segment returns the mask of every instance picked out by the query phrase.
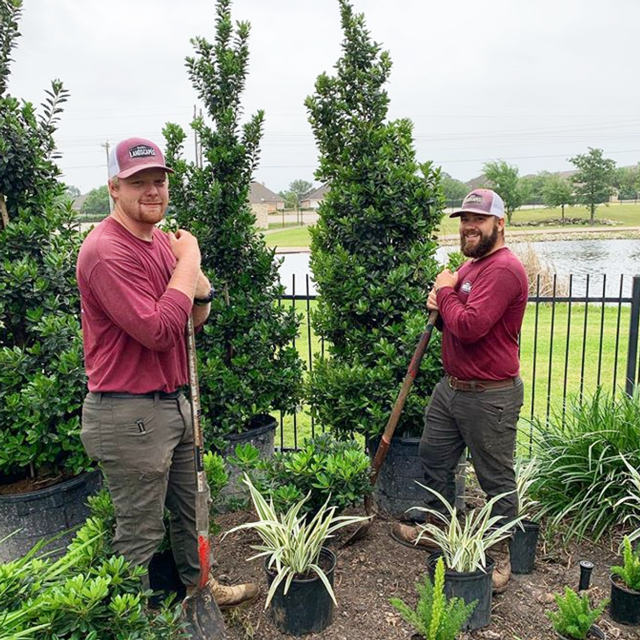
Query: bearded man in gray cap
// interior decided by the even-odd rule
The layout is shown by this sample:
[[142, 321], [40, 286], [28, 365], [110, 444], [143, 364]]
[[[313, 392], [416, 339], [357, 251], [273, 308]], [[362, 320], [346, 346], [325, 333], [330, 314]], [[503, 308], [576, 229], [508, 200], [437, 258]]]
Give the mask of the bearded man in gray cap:
[[[435, 388], [425, 414], [425, 425], [420, 445], [420, 451], [425, 477], [425, 485], [439, 492], [452, 505], [455, 500], [455, 469], [462, 452], [468, 446], [479, 483], [489, 499], [507, 493], [494, 504], [493, 514], [510, 521], [518, 515], [514, 462], [517, 423], [523, 402], [523, 384], [519, 374], [518, 339], [528, 298], [528, 281], [523, 265], [504, 243], [504, 203], [498, 194], [488, 189], [476, 189], [465, 197], [462, 207], [450, 216], [460, 218], [460, 244], [462, 253], [470, 259], [455, 274], [446, 268], [437, 277], [427, 302], [427, 309], [439, 311], [438, 328], [442, 329], [442, 357], [446, 374]], [[504, 591], [511, 573], [508, 540], [489, 551], [496, 561], [493, 576], [494, 592]], [[391, 535], [402, 544], [436, 550], [435, 541], [423, 536], [418, 539], [419, 527], [397, 523]], [[432, 509], [442, 512], [444, 506], [431, 494], [426, 499]], [[430, 522], [441, 526], [441, 521], [436, 518]]]

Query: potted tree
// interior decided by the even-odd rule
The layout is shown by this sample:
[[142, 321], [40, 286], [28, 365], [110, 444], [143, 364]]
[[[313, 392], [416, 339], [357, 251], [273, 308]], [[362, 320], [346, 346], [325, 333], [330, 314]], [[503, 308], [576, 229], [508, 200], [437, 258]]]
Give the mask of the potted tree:
[[522, 515], [505, 523], [503, 516], [492, 516], [491, 511], [495, 503], [508, 494], [501, 494], [488, 501], [482, 508], [470, 510], [460, 517], [456, 506], [451, 506], [441, 494], [422, 485], [420, 485], [438, 497], [446, 509], [446, 515], [431, 508], [415, 507], [431, 516], [426, 524], [420, 525], [421, 531], [418, 540], [424, 537], [431, 539], [439, 547], [440, 551], [429, 556], [427, 563], [430, 573], [434, 574], [438, 558], [443, 557], [445, 568], [445, 592], [448, 597], [460, 597], [467, 605], [477, 600], [477, 606], [465, 624], [465, 630], [474, 630], [490, 624], [492, 588], [492, 573], [495, 562], [489, 555], [491, 548], [510, 537], [512, 529], [521, 521]]
[[[31, 103], [20, 101], [7, 92], [12, 50], [18, 37], [21, 1], [0, 0], [0, 27], [5, 45], [0, 48], [0, 471], [0, 539], [21, 528], [21, 532], [0, 545], [0, 560], [8, 561], [25, 553], [40, 539], [82, 523], [87, 517], [86, 496], [100, 486], [100, 472], [84, 473], [91, 467], [79, 437], [81, 405], [86, 392], [79, 313], [79, 301], [75, 280], [74, 265], [81, 238], [75, 227], [75, 215], [58, 179], [60, 172], [56, 165], [54, 135], [62, 105], [69, 95], [59, 80], [53, 81], [39, 116]], [[57, 542], [63, 548], [70, 535]]]
[[605, 600], [596, 607], [592, 609], [588, 596], [585, 592], [580, 597], [572, 588], [566, 587], [564, 596], [559, 594], [554, 594], [555, 600], [558, 606], [558, 612], [547, 612], [548, 617], [552, 623], [557, 636], [561, 640], [578, 640], [595, 639], [606, 640], [606, 636], [602, 629], [595, 624], [596, 620], [600, 617], [608, 602]]
[[[175, 171], [170, 180], [172, 206], [168, 217], [197, 236], [200, 244], [203, 269], [216, 291], [211, 310], [212, 319], [197, 337], [204, 435], [208, 444], [225, 453], [232, 450], [238, 442], [249, 439], [267, 455], [273, 452], [275, 420], [268, 414], [273, 411], [294, 412], [300, 398], [303, 364], [291, 343], [299, 328], [294, 310], [277, 303], [284, 290], [280, 283], [273, 250], [266, 247], [263, 236], [255, 229], [255, 218], [248, 201], [250, 182], [257, 166], [264, 115], [260, 110], [241, 125], [243, 114], [241, 99], [247, 73], [249, 24], [245, 22], [232, 23], [229, 0], [217, 0], [215, 45], [200, 37], [193, 39], [195, 54], [187, 59], [188, 75], [204, 107], [204, 115], [193, 120], [192, 127], [198, 139], [200, 152], [195, 162], [187, 162], [182, 156], [186, 132], [176, 124], [168, 124], [164, 131], [167, 143], [166, 161]], [[237, 472], [230, 468], [230, 490], [238, 493]]]
[[265, 604], [265, 609], [271, 604], [272, 619], [278, 628], [284, 632], [297, 636], [309, 633], [319, 633], [331, 623], [336, 600], [333, 588], [333, 579], [336, 563], [336, 555], [324, 544], [337, 531], [346, 526], [364, 521], [367, 517], [357, 516], [336, 516], [336, 508], [325, 502], [309, 521], [302, 511], [306, 498], [296, 503], [284, 514], [277, 514], [272, 501], [267, 502], [245, 474], [243, 481], [248, 488], [258, 520], [240, 525], [225, 533], [223, 537], [243, 529], [255, 529], [263, 543], [251, 547], [260, 552], [248, 560], [264, 557], [269, 589]]
[[534, 570], [537, 545], [540, 529], [540, 525], [537, 521], [536, 507], [538, 502], [531, 497], [531, 489], [537, 478], [537, 463], [535, 459], [525, 462], [519, 459], [515, 464], [516, 484], [516, 489], [518, 497], [519, 509], [522, 519], [514, 530], [510, 543], [510, 559], [512, 572], [516, 574], [530, 574]]
[[459, 635], [464, 625], [477, 605], [476, 601], [468, 604], [459, 598], [447, 598], [444, 592], [445, 574], [444, 560], [440, 557], [436, 562], [433, 583], [427, 573], [423, 584], [416, 584], [416, 589], [419, 594], [419, 600], [414, 610], [399, 598], [390, 599], [391, 604], [399, 611], [403, 618], [415, 628], [418, 633], [414, 635], [413, 640], [421, 638], [425, 640], [455, 640]]
[[625, 536], [623, 543], [623, 564], [619, 566], [612, 566], [610, 578], [611, 586], [610, 613], [613, 620], [622, 624], [631, 625], [640, 625], [640, 551], [632, 549], [631, 541], [629, 536]]
[[[387, 122], [389, 98], [385, 89], [391, 67], [389, 55], [371, 40], [362, 15], [355, 14], [348, 0], [339, 0], [343, 33], [342, 56], [337, 63], [335, 76], [321, 74], [316, 81], [315, 94], [307, 98], [306, 105], [320, 155], [316, 179], [329, 185], [329, 191], [320, 206], [318, 224], [311, 228], [311, 265], [318, 294], [318, 306], [313, 318], [314, 330], [327, 341], [329, 357], [315, 359], [308, 390], [312, 414], [320, 423], [348, 437], [364, 435], [373, 456], [417, 342], [427, 322], [425, 302], [438, 268], [435, 256], [437, 245], [435, 233], [441, 218], [443, 204], [440, 186], [440, 171], [430, 163], [417, 163], [412, 138], [412, 123], [406, 119]], [[435, 344], [424, 359], [412, 393], [408, 398], [392, 446], [375, 488], [377, 505], [399, 517], [422, 498], [412, 479], [423, 479], [418, 453], [424, 405], [442, 372], [439, 347]]]

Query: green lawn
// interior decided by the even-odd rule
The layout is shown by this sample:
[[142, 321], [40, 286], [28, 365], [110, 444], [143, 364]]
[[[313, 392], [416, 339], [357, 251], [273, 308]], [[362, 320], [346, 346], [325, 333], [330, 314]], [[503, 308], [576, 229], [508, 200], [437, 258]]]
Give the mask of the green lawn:
[[[278, 224], [270, 225], [270, 231], [266, 237], [267, 245], [271, 247], [309, 247], [308, 226], [287, 227], [279, 231], [277, 230]], [[640, 226], [640, 204], [612, 204], [608, 206], [600, 205], [596, 211], [596, 219], [605, 219], [610, 220], [621, 226]], [[561, 218], [561, 211], [558, 207], [554, 209], [525, 209], [516, 211], [513, 215], [513, 222], [519, 224]], [[444, 215], [439, 231], [440, 235], [448, 235], [457, 233], [459, 222]], [[565, 218], [581, 218], [588, 219], [588, 213], [584, 207], [566, 207], [565, 212]], [[534, 226], [528, 227], [512, 227], [519, 230], [528, 228], [541, 230]], [[546, 230], [557, 229], [561, 227], [548, 226], [543, 228]]]
[[[586, 316], [586, 340], [582, 340], [585, 333], [585, 304], [573, 303], [570, 308], [564, 302], [554, 306], [529, 304], [523, 325], [521, 343], [521, 374], [525, 383], [525, 397], [520, 428], [520, 446], [528, 449], [529, 429], [528, 419], [533, 415], [545, 418], [548, 411], [562, 410], [564, 399], [571, 394], [592, 393], [600, 383], [609, 392], [616, 386], [618, 394], [625, 380], [630, 308], [612, 306], [600, 307], [589, 305]], [[296, 301], [296, 308], [302, 315], [300, 334], [296, 340], [296, 346], [308, 369], [310, 338], [312, 355], [321, 350], [320, 342], [307, 323], [307, 302]], [[312, 425], [305, 407], [296, 415], [297, 440], [294, 440], [293, 416], [285, 417], [283, 444], [287, 447], [294, 447], [311, 435]], [[567, 335], [570, 335], [567, 360]], [[618, 325], [620, 329], [618, 340], [616, 336]], [[280, 433], [275, 444], [280, 445]], [[318, 425], [313, 425], [316, 433], [319, 429]], [[308, 306], [313, 310], [315, 301]]]

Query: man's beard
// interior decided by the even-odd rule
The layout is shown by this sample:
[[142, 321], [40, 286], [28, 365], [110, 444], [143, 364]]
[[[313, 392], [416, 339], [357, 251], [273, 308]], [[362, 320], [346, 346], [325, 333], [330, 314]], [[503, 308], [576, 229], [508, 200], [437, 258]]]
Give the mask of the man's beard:
[[460, 243], [461, 251], [466, 257], [475, 258], [482, 258], [493, 250], [498, 240], [498, 225], [496, 221], [490, 234], [487, 235], [481, 232], [479, 241], [474, 245], [467, 247], [467, 238], [462, 233], [460, 237]]

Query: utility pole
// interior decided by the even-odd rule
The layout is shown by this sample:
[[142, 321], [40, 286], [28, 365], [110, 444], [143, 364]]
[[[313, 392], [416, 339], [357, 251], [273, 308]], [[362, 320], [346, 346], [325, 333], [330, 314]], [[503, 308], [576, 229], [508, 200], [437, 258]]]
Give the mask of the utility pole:
[[[110, 145], [108, 139], [104, 144], [100, 145], [105, 149], [106, 153], [107, 171], [107, 176], [109, 180], [109, 167]], [[114, 205], [113, 200], [109, 192], [109, 212], [113, 211]]]

